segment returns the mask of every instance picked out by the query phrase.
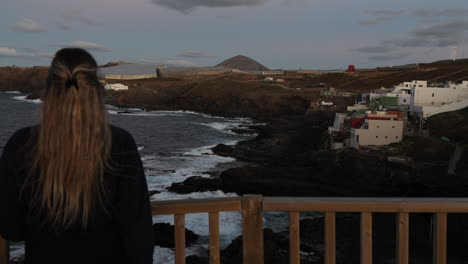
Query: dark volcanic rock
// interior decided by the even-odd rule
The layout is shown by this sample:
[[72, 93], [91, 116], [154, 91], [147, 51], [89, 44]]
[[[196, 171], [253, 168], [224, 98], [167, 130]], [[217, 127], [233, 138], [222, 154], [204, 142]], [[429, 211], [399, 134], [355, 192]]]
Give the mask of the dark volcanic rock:
[[[174, 237], [174, 226], [167, 223], [157, 223], [153, 225], [153, 226], [155, 241], [155, 245], [163, 247], [172, 248], [175, 246]], [[185, 229], [186, 241], [186, 245], [187, 247], [191, 245], [195, 242], [196, 242], [199, 237], [200, 236], [191, 231], [187, 229]]]
[[214, 153], [217, 155], [225, 157], [228, 156], [232, 156], [234, 149], [232, 146], [230, 146], [223, 144], [218, 144], [218, 145], [212, 148], [213, 153]]
[[[287, 250], [288, 243], [283, 236], [273, 232], [271, 229], [264, 229], [264, 249], [265, 263], [274, 264], [284, 263], [288, 263], [289, 259], [288, 254], [288, 248]], [[221, 255], [221, 263], [226, 264], [235, 264], [242, 263], [242, 236], [240, 236], [235, 239], [232, 242], [226, 249], [222, 250]]]
[[156, 194], [159, 194], [161, 192], [156, 190], [155, 190], [151, 190], [150, 189], [149, 194], [150, 197]]
[[221, 189], [221, 180], [218, 178], [206, 178], [199, 176], [194, 176], [187, 178], [184, 182], [178, 183], [174, 183], [169, 187], [167, 188], [169, 191], [181, 194], [186, 194], [196, 192], [215, 191]]
[[24, 255], [10, 259], [9, 264], [24, 264], [25, 262], [25, 256]]
[[232, 129], [228, 130], [230, 131], [237, 134], [244, 135], [251, 135], [256, 133], [256, 131], [251, 129], [241, 128], [234, 128], [236, 129]]
[[186, 257], [186, 263], [189, 264], [209, 264], [209, 262], [210, 262], [208, 257], [203, 257], [195, 255], [191, 255]]

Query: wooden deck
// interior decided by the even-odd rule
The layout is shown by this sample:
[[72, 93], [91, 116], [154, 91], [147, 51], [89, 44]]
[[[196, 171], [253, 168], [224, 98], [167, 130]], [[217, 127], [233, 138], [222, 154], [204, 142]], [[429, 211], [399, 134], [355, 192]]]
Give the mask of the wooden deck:
[[[447, 257], [447, 213], [468, 213], [468, 199], [454, 198], [333, 198], [329, 197], [315, 198], [266, 197], [258, 195], [246, 195], [242, 197], [228, 198], [196, 199], [171, 201], [159, 201], [151, 203], [153, 215], [174, 215], [175, 231], [175, 264], [185, 264], [185, 214], [196, 213], [207, 213], [209, 217], [210, 245], [210, 264], [220, 264], [219, 227], [219, 213], [227, 211], [238, 211], [242, 212], [243, 242], [243, 264], [257, 264], [264, 263], [263, 246], [263, 211], [280, 211], [289, 212], [290, 248], [290, 264], [300, 264], [300, 231], [299, 212], [323, 212], [325, 219], [324, 233], [325, 249], [325, 264], [332, 264], [336, 263], [336, 212], [354, 212], [361, 213], [361, 264], [372, 264], [372, 213], [395, 213], [397, 218], [396, 248], [397, 264], [407, 264], [409, 260], [409, 213], [433, 213], [435, 221], [433, 233], [434, 237], [434, 249], [433, 264], [445, 264]], [[9, 257], [8, 242], [0, 238], [0, 264], [7, 264]]]

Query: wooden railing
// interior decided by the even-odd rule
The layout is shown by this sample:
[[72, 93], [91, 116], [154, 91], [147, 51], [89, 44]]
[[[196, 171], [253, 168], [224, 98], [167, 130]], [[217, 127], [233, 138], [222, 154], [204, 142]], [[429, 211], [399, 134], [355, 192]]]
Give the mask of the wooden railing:
[[[468, 213], [468, 199], [450, 198], [304, 198], [264, 197], [257, 195], [246, 195], [242, 197], [228, 198], [196, 199], [171, 201], [159, 201], [151, 203], [153, 215], [174, 215], [175, 231], [175, 264], [185, 264], [185, 214], [196, 213], [209, 213], [210, 264], [220, 264], [219, 227], [219, 213], [227, 211], [242, 211], [243, 243], [243, 264], [257, 264], [264, 263], [263, 238], [263, 211], [276, 211], [289, 212], [290, 258], [290, 264], [300, 264], [300, 220], [299, 216], [300, 212], [324, 212], [324, 218], [325, 264], [332, 264], [336, 263], [336, 212], [356, 212], [361, 213], [361, 264], [372, 264], [372, 213], [396, 213], [397, 221], [397, 237], [396, 258], [398, 264], [407, 264], [409, 260], [409, 213], [433, 213], [435, 221], [433, 233], [434, 248], [433, 264], [445, 264], [447, 257], [447, 213]], [[0, 238], [0, 264], [7, 264], [9, 252], [7, 242]]]

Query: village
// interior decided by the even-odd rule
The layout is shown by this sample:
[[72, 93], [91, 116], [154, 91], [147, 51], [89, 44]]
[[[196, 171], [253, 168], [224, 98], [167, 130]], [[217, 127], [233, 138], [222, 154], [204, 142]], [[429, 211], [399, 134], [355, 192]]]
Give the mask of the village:
[[[429, 117], [441, 113], [459, 110], [468, 107], [468, 80], [460, 83], [449, 82], [441, 83], [431, 83], [421, 80], [416, 80], [409, 82], [404, 82], [392, 88], [382, 88], [366, 93], [358, 94], [355, 104], [347, 107], [347, 113], [336, 113], [334, 123], [328, 130], [330, 149], [340, 149], [350, 147], [358, 150], [366, 147], [387, 145], [400, 142], [407, 136], [424, 136], [428, 133], [425, 127], [425, 120]], [[322, 91], [322, 95], [335, 96], [349, 96], [351, 95], [336, 92], [332, 87], [329, 91]], [[334, 102], [321, 101], [320, 105], [332, 107]], [[447, 137], [441, 140], [449, 140]]]

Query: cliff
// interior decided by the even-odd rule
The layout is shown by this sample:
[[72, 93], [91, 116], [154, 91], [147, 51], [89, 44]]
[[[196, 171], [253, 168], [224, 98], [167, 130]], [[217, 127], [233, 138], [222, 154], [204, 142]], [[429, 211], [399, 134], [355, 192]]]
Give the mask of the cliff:
[[307, 110], [309, 106], [309, 100], [278, 86], [264, 83], [254, 83], [230, 80], [221, 78], [214, 79], [190, 81], [172, 81], [166, 82], [150, 81], [144, 82], [132, 87], [126, 92], [119, 92], [109, 91], [107, 99], [108, 103], [124, 107], [137, 107], [149, 110], [187, 110], [206, 113], [214, 115], [230, 117], [249, 117], [263, 120], [270, 119], [276, 116], [291, 115], [303, 115]]
[[27, 68], [9, 67], [0, 67], [0, 91], [18, 91], [26, 93], [38, 92], [46, 87], [47, 84], [46, 81], [48, 73], [48, 67], [31, 67]]

